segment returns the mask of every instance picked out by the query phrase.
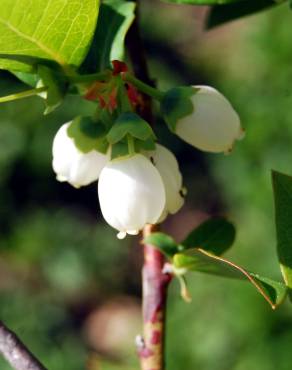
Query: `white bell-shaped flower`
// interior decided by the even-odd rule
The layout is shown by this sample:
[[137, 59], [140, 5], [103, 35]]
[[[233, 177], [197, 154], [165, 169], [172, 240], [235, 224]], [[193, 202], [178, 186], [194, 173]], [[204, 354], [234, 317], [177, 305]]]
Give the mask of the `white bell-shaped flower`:
[[140, 154], [136, 154], [129, 157], [124, 157], [116, 159], [108, 163], [101, 172], [98, 185], [98, 192], [101, 210], [104, 218], [110, 225], [119, 231], [118, 237], [123, 238], [128, 234], [136, 235], [147, 223], [152, 224], [156, 224], [165, 207], [165, 191], [162, 179], [158, 171], [146, 157]]
[[240, 140], [243, 136], [243, 130], [240, 124], [240, 118], [228, 100], [222, 94], [212, 87], [206, 86], [193, 86], [200, 90], [190, 98], [194, 106], [194, 111], [189, 115], [179, 119], [177, 122], [175, 131], [178, 136], [188, 143], [201, 150], [211, 152], [217, 153], [221, 152], [228, 153], [232, 150], [235, 140]]
[[53, 168], [57, 176], [57, 180], [64, 182], [66, 181], [77, 188], [87, 185], [97, 180], [103, 168], [109, 160], [109, 156], [93, 150], [85, 154], [76, 147], [73, 139], [68, 136], [67, 129], [71, 122], [69, 122], [61, 126], [54, 138], [52, 151], [53, 157]]
[[182, 177], [177, 160], [173, 153], [163, 146], [159, 144], [156, 144], [156, 149], [150, 152], [146, 152], [147, 157], [151, 160], [154, 165], [158, 170], [162, 178], [164, 184], [166, 196], [166, 202], [164, 210], [159, 220], [159, 223], [163, 221], [169, 213], [174, 214], [180, 210], [184, 203], [184, 199], [186, 191], [182, 183]]

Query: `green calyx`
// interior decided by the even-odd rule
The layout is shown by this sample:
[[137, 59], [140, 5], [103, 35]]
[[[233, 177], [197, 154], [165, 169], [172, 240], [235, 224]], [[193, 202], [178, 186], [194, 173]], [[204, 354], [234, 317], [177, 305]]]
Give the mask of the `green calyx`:
[[68, 136], [73, 139], [75, 144], [78, 149], [84, 153], [90, 152], [91, 150], [95, 150], [104, 154], [106, 153], [109, 145], [106, 139], [106, 133], [107, 131], [105, 125], [100, 121], [95, 121], [90, 117], [83, 117], [79, 116], [74, 119], [70, 125], [67, 130]]
[[189, 115], [193, 113], [194, 109], [193, 103], [191, 99], [193, 95], [197, 93], [199, 89], [192, 87], [176, 87], [171, 89], [165, 93], [160, 105], [162, 114], [169, 128], [173, 132], [175, 132], [176, 126], [178, 120]]
[[129, 136], [126, 136], [124, 139], [116, 143], [111, 145], [111, 158], [112, 160], [118, 158], [131, 155], [138, 153], [142, 151], [150, 151], [155, 150], [155, 142], [153, 138], [150, 138], [146, 140], [144, 140], [134, 139], [132, 136], [134, 147], [129, 146]]
[[155, 135], [150, 125], [144, 120], [140, 116], [133, 112], [124, 112], [119, 115], [114, 124], [108, 133], [106, 137], [108, 141], [112, 146], [112, 159], [119, 157], [128, 155], [132, 155], [143, 150], [153, 150], [155, 147], [154, 139], [155, 141]]
[[121, 113], [110, 130], [107, 135], [107, 139], [110, 144], [114, 144], [122, 140], [128, 134], [139, 140], [146, 140], [150, 138], [155, 138], [154, 132], [149, 124], [138, 115], [132, 112], [125, 112]]

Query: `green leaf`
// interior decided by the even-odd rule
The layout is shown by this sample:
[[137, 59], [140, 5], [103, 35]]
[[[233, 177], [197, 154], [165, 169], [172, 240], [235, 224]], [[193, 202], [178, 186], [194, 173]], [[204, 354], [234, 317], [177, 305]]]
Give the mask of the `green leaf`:
[[193, 113], [194, 109], [193, 102], [192, 104], [191, 98], [199, 89], [192, 87], [175, 87], [166, 92], [163, 97], [160, 106], [162, 114], [171, 131], [175, 132], [176, 125], [178, 120]]
[[124, 60], [124, 42], [126, 34], [135, 16], [135, 3], [130, 1], [126, 2], [122, 0], [108, 0], [101, 3], [99, 17], [92, 44], [88, 55], [81, 68], [81, 72], [91, 73], [111, 67], [111, 60]]
[[125, 112], [120, 115], [115, 122], [113, 126], [107, 135], [107, 139], [110, 144], [114, 144], [122, 140], [125, 136], [129, 134], [135, 138], [142, 140], [146, 140], [155, 136], [150, 125], [138, 115], [134, 113], [130, 112]]
[[67, 84], [65, 80], [62, 75], [57, 73], [56, 71], [44, 66], [39, 65], [37, 71], [41, 81], [42, 85], [47, 87], [48, 89], [45, 94], [46, 108], [44, 114], [48, 114], [58, 107], [62, 102], [65, 96], [67, 89]]
[[[0, 29], [0, 54], [14, 55], [41, 58], [51, 60], [67, 68], [70, 66], [77, 67], [80, 65], [88, 51], [95, 29], [99, 6], [99, 0], [78, 0], [74, 1], [66, 0], [20, 0], [16, 1], [6, 0], [1, 0]], [[0, 69], [5, 69], [26, 72], [31, 72], [31, 65], [28, 65], [26, 61], [5, 59], [0, 59]]]
[[187, 237], [181, 244], [186, 248], [200, 248], [211, 252], [217, 255], [220, 255], [230, 248], [234, 242], [236, 233], [235, 226], [224, 218], [218, 218], [220, 217], [210, 219], [202, 223], [190, 233]]
[[15, 72], [17, 71], [13, 72], [12, 72], [18, 79], [28, 85], [33, 86], [31, 87], [36, 87], [37, 84], [39, 80], [39, 76], [37, 74], [21, 72]]
[[[10, 54], [0, 53], [0, 69], [10, 69], [13, 71], [22, 71], [28, 73], [36, 73], [37, 67], [38, 64], [45, 65], [52, 68], [58, 69], [58, 64], [54, 61], [48, 59], [37, 57], [30, 56], [26, 55]], [[12, 63], [12, 65], [18, 65], [20, 66], [19, 70], [18, 68], [5, 68], [2, 66], [2, 62], [5, 63]]]
[[75, 144], [79, 150], [85, 153], [95, 150], [104, 154], [107, 152], [108, 147], [108, 143], [105, 136], [106, 134], [106, 130], [104, 126], [99, 120], [99, 122], [93, 121], [92, 117], [76, 117], [69, 126], [67, 130], [68, 136], [74, 139]]
[[173, 259], [175, 268], [180, 269], [184, 269], [187, 271], [195, 271], [202, 272], [219, 276], [243, 280], [247, 280], [253, 285], [272, 307], [274, 309], [283, 302], [287, 294], [288, 289], [283, 283], [275, 281], [274, 280], [251, 273], [239, 266], [221, 257], [212, 254], [204, 250], [194, 248], [181, 253], [176, 254]]
[[[164, 0], [164, 1], [172, 3], [181, 4], [200, 5], [208, 5], [223, 4], [227, 4], [239, 2], [244, 1], [242, 0]], [[256, 1], [258, 0], [253, 0]]]
[[146, 237], [143, 241], [144, 244], [149, 244], [154, 246], [157, 248], [168, 257], [171, 258], [178, 252], [181, 251], [179, 247], [172, 237], [168, 235], [161, 232], [155, 232]]
[[275, 216], [277, 236], [277, 247], [281, 270], [286, 284], [291, 290], [292, 286], [292, 177], [273, 171], [272, 173], [275, 207]]
[[215, 6], [211, 9], [207, 18], [206, 26], [207, 30], [222, 24], [229, 21], [235, 20], [242, 17], [249, 15], [268, 8], [286, 1], [287, 0], [282, 0], [278, 1], [274, 0], [247, 0], [236, 3], [221, 6], [219, 5]]

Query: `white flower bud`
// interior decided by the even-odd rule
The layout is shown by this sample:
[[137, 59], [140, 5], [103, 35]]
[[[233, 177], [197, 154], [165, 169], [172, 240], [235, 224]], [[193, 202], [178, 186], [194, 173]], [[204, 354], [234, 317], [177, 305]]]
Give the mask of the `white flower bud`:
[[163, 181], [165, 189], [166, 195], [166, 202], [164, 210], [159, 220], [160, 223], [165, 219], [168, 213], [175, 214], [184, 205], [184, 200], [185, 190], [182, 185], [182, 176], [179, 167], [178, 163], [173, 153], [163, 146], [159, 144], [156, 144], [156, 150], [149, 152], [145, 152], [159, 172]]
[[122, 238], [129, 234], [137, 234], [147, 223], [156, 224], [163, 211], [165, 204], [165, 189], [160, 175], [158, 171], [147, 158], [140, 154], [136, 154], [130, 157], [124, 157], [111, 161], [105, 166], [100, 175], [98, 186], [98, 192], [101, 209], [104, 218], [110, 225], [119, 231], [118, 237]]
[[190, 98], [194, 107], [193, 113], [178, 120], [175, 131], [177, 135], [188, 143], [201, 150], [216, 153], [222, 152], [227, 153], [231, 151], [235, 140], [243, 138], [243, 131], [240, 124], [240, 120], [238, 115], [229, 102], [222, 94], [212, 87], [206, 86], [193, 86], [200, 90]]
[[92, 182], [97, 180], [102, 169], [109, 160], [109, 156], [93, 150], [87, 153], [83, 153], [76, 147], [73, 139], [68, 136], [67, 129], [71, 122], [62, 125], [55, 136], [53, 143], [53, 168], [57, 176], [57, 180], [63, 182], [67, 181], [76, 188], [90, 184]]

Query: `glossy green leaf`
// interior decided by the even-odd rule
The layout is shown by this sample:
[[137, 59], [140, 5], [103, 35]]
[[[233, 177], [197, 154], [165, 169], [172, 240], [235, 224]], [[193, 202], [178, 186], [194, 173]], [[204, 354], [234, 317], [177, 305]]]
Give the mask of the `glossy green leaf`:
[[33, 86], [31, 87], [36, 87], [37, 84], [39, 80], [39, 76], [35, 73], [18, 72], [14, 71], [16, 72], [12, 72], [18, 79], [28, 85]]
[[106, 0], [101, 4], [99, 17], [92, 44], [88, 55], [81, 68], [82, 72], [91, 73], [111, 67], [111, 60], [124, 60], [124, 42], [126, 34], [135, 16], [135, 3], [131, 1], [127, 2], [122, 0]]
[[275, 0], [244, 0], [246, 1], [237, 2], [233, 4], [223, 5], [216, 5], [211, 9], [207, 18], [206, 27], [209, 29], [222, 24], [229, 21], [235, 20], [242, 17], [249, 15], [268, 8], [274, 5], [279, 4], [287, 0], [273, 1]]
[[218, 218], [220, 217], [210, 219], [202, 223], [190, 233], [187, 237], [181, 244], [186, 248], [200, 248], [211, 252], [217, 255], [220, 255], [230, 248], [234, 242], [236, 233], [235, 228], [232, 223], [231, 223], [224, 218]]
[[114, 144], [118, 142], [124, 138], [128, 134], [138, 139], [142, 140], [146, 140], [154, 136], [151, 126], [137, 114], [132, 112], [125, 112], [120, 115], [115, 122], [113, 126], [107, 135], [107, 139], [110, 144]]
[[[83, 60], [89, 48], [95, 29], [99, 6], [99, 0], [78, 0], [74, 1], [66, 0], [20, 0], [16, 1], [6, 0], [1, 0], [0, 25], [0, 54], [16, 55], [26, 57], [35, 57], [53, 61], [67, 68], [70, 66], [78, 67]], [[31, 72], [31, 65], [26, 61], [6, 59], [0, 58], [0, 69], [5, 69], [26, 72]]]
[[275, 281], [274, 280], [251, 273], [239, 266], [221, 257], [212, 254], [204, 250], [194, 248], [181, 253], [176, 254], [173, 259], [174, 266], [178, 269], [185, 269], [186, 271], [196, 271], [231, 278], [247, 280], [253, 285], [266, 300], [270, 304], [273, 309], [283, 302], [286, 296], [288, 289], [283, 283]]
[[[25, 55], [14, 54], [0, 53], [0, 69], [9, 69], [13, 71], [21, 71], [27, 73], [36, 73], [38, 64], [39, 65], [45, 65], [52, 68], [53, 69], [57, 69], [59, 65], [54, 61], [44, 58], [37, 57]], [[5, 64], [15, 66], [13, 65], [20, 66], [20, 68], [4, 68]]]
[[75, 144], [82, 152], [87, 153], [91, 151], [91, 150], [95, 150], [105, 154], [108, 148], [108, 143], [105, 137], [106, 133], [106, 129], [103, 124], [99, 121], [93, 121], [91, 117], [76, 117], [69, 126], [67, 130], [68, 136], [74, 139]]
[[273, 171], [272, 175], [273, 183], [275, 207], [275, 215], [277, 238], [277, 247], [281, 270], [286, 284], [291, 290], [292, 286], [292, 177]]
[[146, 237], [143, 241], [143, 243], [152, 245], [156, 247], [157, 248], [168, 257], [171, 258], [177, 253], [180, 251], [180, 248], [171, 236], [161, 232], [155, 232]]

